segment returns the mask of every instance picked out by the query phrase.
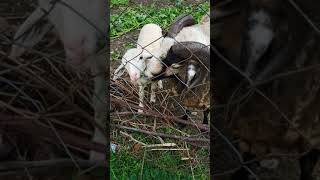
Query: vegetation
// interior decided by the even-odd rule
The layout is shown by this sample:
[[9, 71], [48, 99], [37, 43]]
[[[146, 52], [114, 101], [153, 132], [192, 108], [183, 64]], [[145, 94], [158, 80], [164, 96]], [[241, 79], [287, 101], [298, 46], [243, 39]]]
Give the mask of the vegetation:
[[[118, 180], [127, 179], [140, 179], [141, 175], [145, 179], [157, 179], [161, 180], [176, 179], [181, 179], [186, 180], [196, 178], [194, 179], [204, 180], [209, 179], [209, 170], [208, 163], [204, 163], [191, 161], [187, 160], [182, 160], [182, 157], [186, 157], [188, 156], [186, 151], [149, 151], [144, 148], [138, 144], [130, 143], [121, 136], [117, 138], [117, 143], [119, 143], [121, 147], [119, 152], [115, 153], [111, 153], [110, 158], [110, 176], [112, 180], [120, 179]], [[143, 135], [134, 133], [133, 137], [149, 144], [157, 143], [150, 138], [147, 138]], [[191, 157], [209, 157], [209, 153], [208, 150], [202, 149], [198, 149]], [[193, 147], [188, 146], [191, 152]], [[191, 167], [193, 172], [191, 174]]]
[[[204, 14], [208, 11], [209, 7], [209, 3], [208, 2], [198, 5], [185, 5], [177, 3], [177, 6], [169, 6], [160, 8], [153, 4], [149, 6], [144, 6], [140, 5], [129, 7], [125, 7], [119, 6], [119, 14], [111, 14], [111, 30], [110, 35], [111, 39], [116, 38], [124, 34], [132, 31], [136, 29], [140, 28], [144, 25], [150, 23], [155, 23], [161, 26], [165, 31], [176, 17], [182, 14], [190, 14], [195, 17], [198, 22]], [[117, 1], [112, 5], [115, 6], [121, 4]], [[119, 0], [120, 2], [125, 1], [123, 0]], [[125, 3], [122, 4], [126, 5]]]
[[[173, 151], [167, 150], [155, 151], [151, 151], [134, 142], [122, 135], [119, 135], [119, 131], [114, 130], [113, 139], [120, 147], [116, 153], [111, 153], [110, 162], [110, 173], [111, 179], [116, 180], [139, 179], [157, 179], [161, 180], [176, 179], [181, 179], [186, 180], [191, 179], [204, 180], [209, 179], [209, 153], [207, 149], [197, 148], [187, 145], [180, 141], [165, 139], [166, 143], [171, 142], [176, 143], [178, 149], [188, 148], [188, 151], [183, 150]], [[175, 5], [166, 5], [160, 6], [153, 3], [147, 6], [132, 3], [127, 0], [111, 0], [111, 5], [113, 13], [111, 15], [110, 35], [111, 41], [116, 41], [120, 39], [122, 35], [132, 32], [140, 28], [147, 23], [154, 23], [160, 25], [165, 31], [176, 17], [182, 14], [191, 14], [198, 22], [204, 14], [209, 11], [209, 2], [198, 4], [184, 4], [182, 0], [177, 0]], [[116, 46], [111, 53], [111, 60], [120, 60], [122, 55], [120, 51], [136, 46], [130, 42]], [[134, 133], [129, 133], [133, 138], [147, 144], [158, 144], [159, 140], [144, 134]], [[169, 134], [181, 134], [182, 132], [173, 127], [169, 127], [164, 124], [162, 128], [157, 128], [157, 132]], [[129, 120], [132, 122], [142, 122], [146, 124], [151, 121], [144, 121], [142, 116], [134, 116]], [[183, 131], [188, 134], [194, 134], [194, 130], [185, 128]], [[183, 157], [190, 157], [195, 158], [192, 160], [182, 160]], [[118, 120], [113, 120], [115, 124]]]

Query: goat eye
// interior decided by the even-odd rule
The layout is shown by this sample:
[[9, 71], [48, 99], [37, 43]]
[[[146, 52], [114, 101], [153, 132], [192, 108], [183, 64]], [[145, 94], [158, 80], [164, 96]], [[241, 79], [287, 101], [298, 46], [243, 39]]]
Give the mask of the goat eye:
[[142, 60], [143, 58], [144, 57], [140, 56], [139, 59]]

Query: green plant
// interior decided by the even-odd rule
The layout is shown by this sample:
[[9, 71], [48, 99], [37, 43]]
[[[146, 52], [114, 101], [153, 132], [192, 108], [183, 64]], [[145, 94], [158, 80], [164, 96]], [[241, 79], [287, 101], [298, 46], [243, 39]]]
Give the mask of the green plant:
[[[142, 173], [143, 179], [157, 179], [161, 180], [174, 179], [180, 179], [193, 180], [192, 176], [190, 173], [189, 161], [181, 161], [181, 157], [179, 153], [170, 151], [152, 152], [146, 152], [145, 159], [143, 163], [143, 155], [133, 156], [128, 150], [124, 150], [117, 153], [118, 154], [111, 153], [110, 160], [110, 176], [112, 180], [121, 179], [140, 179], [141, 171]], [[208, 167], [204, 165], [199, 165], [194, 167], [194, 174], [195, 178], [200, 180], [209, 179], [208, 171]]]
[[[190, 145], [190, 156], [197, 159], [197, 161], [181, 160], [182, 157], [187, 157], [186, 151], [148, 151], [144, 154], [144, 147], [140, 153], [133, 153], [132, 149], [134, 142], [123, 136], [116, 136], [112, 138], [120, 147], [120, 151], [115, 154], [111, 152], [110, 161], [110, 175], [111, 179], [127, 180], [128, 179], [140, 179], [141, 171], [144, 179], [187, 179], [193, 179], [193, 174], [195, 179], [204, 180], [209, 179], [209, 165], [208, 161], [209, 153], [208, 149], [194, 149]], [[154, 23], [160, 25], [165, 32], [176, 17], [182, 14], [191, 14], [198, 22], [204, 14], [208, 12], [209, 6], [208, 2], [198, 5], [186, 5], [183, 0], [176, 0], [174, 6], [170, 6], [160, 7], [153, 4], [147, 6], [137, 5], [132, 5], [130, 2], [130, 7], [126, 7], [119, 5], [121, 0], [114, 0], [113, 3], [116, 13], [111, 15], [110, 36], [113, 41], [123, 41], [123, 38], [118, 38], [125, 34], [136, 30], [148, 23]], [[119, 60], [123, 54], [119, 49], [124, 51], [128, 49], [137, 46], [133, 43], [126, 43], [121, 46], [117, 46], [111, 54], [112, 60]], [[152, 137], [143, 134], [130, 132], [130, 135], [138, 141], [148, 144], [156, 144], [160, 142]], [[161, 125], [161, 127], [157, 127], [156, 132], [163, 133], [174, 135], [181, 135], [180, 131], [171, 126]], [[138, 123], [153, 125], [149, 123], [154, 121], [142, 115], [133, 115], [127, 117], [130, 122], [140, 122]], [[180, 141], [164, 138], [166, 143], [172, 142], [176, 143], [180, 147], [184, 147], [184, 144]], [[195, 134], [193, 128], [182, 130], [187, 134]], [[127, 35], [132, 37], [133, 33]], [[193, 173], [191, 173], [191, 166]]]
[[[144, 152], [145, 149], [141, 147], [141, 151], [138, 153], [132, 153], [132, 147], [134, 146], [134, 142], [130, 142], [122, 136], [119, 136], [114, 139], [120, 146], [120, 150], [115, 154], [111, 153], [110, 159], [110, 163], [111, 179], [126, 179], [139, 179], [141, 171], [143, 165], [143, 179], [188, 179], [192, 179], [192, 174], [190, 171], [190, 161], [185, 161], [181, 160], [182, 157], [186, 157], [187, 155], [185, 151], [148, 151]], [[209, 164], [197, 161], [198, 162], [192, 162], [194, 177], [201, 180], [209, 179]], [[143, 134], [137, 133], [130, 133], [132, 137], [137, 140], [144, 143], [149, 144], [155, 144], [160, 142], [152, 138], [148, 137]], [[209, 158], [209, 153], [208, 149], [203, 149], [191, 150], [194, 149], [190, 146], [187, 147], [191, 149], [189, 153], [192, 153], [192, 157], [203, 158]], [[166, 140], [167, 143], [176, 143], [180, 147], [185, 147], [181, 142], [177, 142], [173, 140]]]
[[111, 6], [111, 8], [115, 6], [123, 6], [128, 5], [129, 0], [111, 0], [110, 8]]
[[191, 14], [198, 22], [204, 14], [208, 12], [209, 8], [209, 3], [207, 2], [196, 6], [189, 5], [187, 6], [171, 6], [160, 8], [153, 4], [149, 6], [143, 6], [141, 5], [128, 8], [119, 8], [125, 12], [119, 14], [115, 14], [111, 15], [111, 28], [110, 37], [113, 39], [118, 37], [124, 34], [132, 31], [136, 29], [140, 28], [144, 25], [150, 23], [154, 23], [160, 25], [165, 31], [176, 17], [182, 14]]

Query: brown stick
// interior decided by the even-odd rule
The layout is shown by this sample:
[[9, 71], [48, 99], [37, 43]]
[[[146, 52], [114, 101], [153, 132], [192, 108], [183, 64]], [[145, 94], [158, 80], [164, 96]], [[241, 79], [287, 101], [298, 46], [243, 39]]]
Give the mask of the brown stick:
[[[169, 121], [173, 121], [182, 124], [195, 127], [199, 129], [200, 130], [202, 130], [210, 132], [209, 126], [204, 124], [187, 121], [181, 119], [173, 116], [169, 116], [164, 114], [161, 114], [155, 111], [148, 109], [143, 109], [144, 112], [143, 113], [133, 112], [118, 112], [115, 114], [120, 115], [134, 115], [139, 114], [151, 117], [154, 117], [166, 120], [167, 122]], [[116, 99], [111, 97], [110, 100], [112, 104], [114, 102], [123, 104], [124, 102], [124, 100]], [[138, 109], [142, 107], [132, 104], [129, 103], [132, 109]], [[111, 113], [111, 115], [113, 114], [115, 113]]]
[[209, 143], [210, 140], [205, 138], [194, 138], [179, 136], [175, 135], [171, 135], [162, 133], [158, 133], [144, 130], [135, 128], [128, 127], [119, 125], [111, 124], [111, 127], [120, 128], [118, 129], [123, 129], [135, 132], [138, 132], [150, 135], [158, 136], [168, 138], [176, 139], [184, 141], [193, 142], [204, 142]]

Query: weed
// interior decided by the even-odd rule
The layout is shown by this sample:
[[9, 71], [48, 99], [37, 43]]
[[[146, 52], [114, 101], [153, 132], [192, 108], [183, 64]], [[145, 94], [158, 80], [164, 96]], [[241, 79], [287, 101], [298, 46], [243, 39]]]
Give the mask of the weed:
[[[118, 136], [114, 135], [112, 139], [120, 146], [120, 150], [115, 154], [111, 152], [110, 161], [110, 175], [111, 179], [130, 179], [140, 179], [141, 170], [143, 179], [187, 179], [193, 179], [190, 168], [191, 164], [194, 175], [194, 178], [202, 180], [209, 179], [209, 165], [208, 161], [209, 153], [207, 149], [196, 149], [188, 145], [190, 156], [197, 160], [192, 161], [180, 159], [189, 155], [184, 151], [148, 151], [144, 153], [144, 147], [141, 152], [137, 152], [133, 153], [134, 142], [131, 141], [123, 136]], [[158, 24], [165, 32], [174, 19], [181, 14], [190, 14], [199, 22], [203, 15], [209, 11], [209, 3], [207, 2], [196, 6], [184, 4], [184, 0], [175, 0], [175, 6], [160, 7], [153, 4], [146, 6], [139, 5], [127, 7], [129, 1], [121, 0], [112, 0], [111, 5], [117, 8], [117, 14], [111, 14], [111, 22], [110, 35], [111, 39], [116, 39], [125, 34], [138, 29], [144, 25], [150, 23]], [[149, 144], [156, 144], [160, 142], [153, 137], [138, 133], [129, 133], [137, 140]], [[136, 46], [133, 42], [118, 46], [111, 54], [112, 61], [121, 59], [121, 53], [118, 49], [125, 50]], [[174, 128], [162, 125], [155, 131], [169, 134], [181, 134]], [[146, 125], [151, 121], [149, 119], [134, 115], [127, 118], [132, 122], [139, 122]], [[185, 146], [183, 143], [175, 140], [165, 139], [166, 143], [175, 142], [180, 148]], [[186, 129], [183, 131], [188, 134], [193, 134], [192, 130]]]
[[[143, 171], [142, 175], [144, 179], [160, 179], [158, 180], [167, 179], [193, 179], [190, 173], [190, 163], [187, 161], [182, 161], [181, 158], [180, 152], [165, 151], [157, 152], [150, 151], [146, 152], [145, 160], [143, 165], [143, 160], [142, 154], [134, 156], [130, 153], [129, 149], [125, 149], [117, 153], [118, 154], [111, 153], [110, 159], [110, 163], [111, 179], [140, 179], [141, 171]], [[208, 169], [207, 165], [198, 164], [194, 168], [195, 178], [200, 180], [204, 179], [208, 179]]]
[[111, 0], [110, 8], [111, 6], [111, 8], [115, 6], [124, 6], [128, 5], [129, 0]]
[[[191, 5], [177, 6], [171, 6], [160, 8], [153, 4], [149, 6], [143, 6], [141, 5], [128, 8], [124, 13], [111, 15], [111, 30], [110, 35], [111, 39], [116, 38], [124, 34], [132, 31], [136, 29], [140, 28], [144, 25], [150, 23], [154, 23], [160, 25], [165, 31], [172, 22], [173, 22], [176, 17], [182, 14], [191, 14], [198, 22], [204, 14], [208, 11], [209, 7], [209, 3], [205, 3], [199, 5], [199, 6], [195, 7]], [[125, 8], [119, 8], [124, 9]]]

